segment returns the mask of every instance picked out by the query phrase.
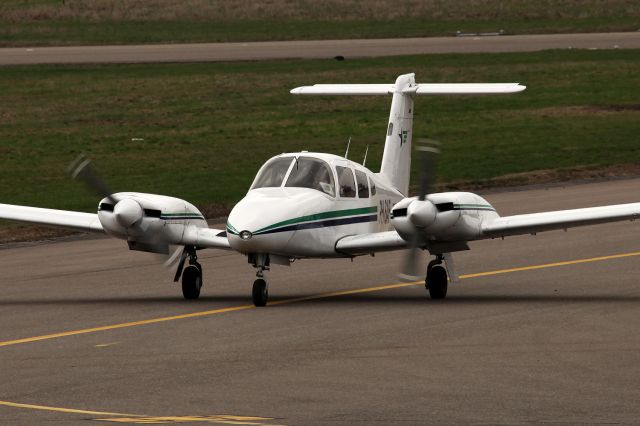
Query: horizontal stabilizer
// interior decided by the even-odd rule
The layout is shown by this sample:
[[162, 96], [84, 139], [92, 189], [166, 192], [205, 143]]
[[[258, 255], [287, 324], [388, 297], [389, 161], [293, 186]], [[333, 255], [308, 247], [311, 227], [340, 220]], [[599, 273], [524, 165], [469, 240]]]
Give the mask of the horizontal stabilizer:
[[[453, 95], [476, 94], [502, 94], [517, 93], [526, 89], [526, 86], [516, 83], [445, 83], [441, 84], [418, 84], [402, 89], [402, 93], [424, 95], [445, 95], [449, 94]], [[312, 86], [304, 86], [292, 89], [291, 93], [295, 95], [382, 95], [393, 94], [395, 91], [395, 84], [317, 84]]]

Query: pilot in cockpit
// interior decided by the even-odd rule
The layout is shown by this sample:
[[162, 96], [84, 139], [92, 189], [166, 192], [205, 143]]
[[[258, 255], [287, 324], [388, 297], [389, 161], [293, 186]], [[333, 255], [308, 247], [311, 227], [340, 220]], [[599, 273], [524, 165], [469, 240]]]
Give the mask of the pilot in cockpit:
[[270, 187], [280, 187], [289, 169], [291, 170], [284, 186], [289, 187], [311, 188], [322, 192], [332, 197], [335, 197], [335, 186], [333, 176], [327, 163], [319, 159], [301, 156], [299, 157], [282, 157], [274, 159], [268, 162], [260, 173], [251, 189]]

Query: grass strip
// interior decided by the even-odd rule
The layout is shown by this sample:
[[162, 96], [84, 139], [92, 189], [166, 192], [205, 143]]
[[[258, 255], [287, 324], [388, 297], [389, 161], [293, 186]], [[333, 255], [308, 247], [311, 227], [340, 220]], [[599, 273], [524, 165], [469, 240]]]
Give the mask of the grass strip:
[[305, 149], [342, 155], [351, 136], [350, 159], [360, 160], [369, 145], [367, 167], [379, 169], [390, 102], [390, 97], [295, 97], [289, 94], [290, 88], [313, 83], [370, 82], [392, 82], [399, 73], [416, 72], [418, 82], [521, 82], [529, 87], [521, 94], [497, 97], [424, 97], [416, 100], [414, 137], [430, 137], [442, 142], [444, 149], [439, 162], [440, 182], [478, 181], [527, 172], [580, 167], [593, 168], [640, 162], [640, 84], [638, 51], [560, 51], [534, 53], [439, 55], [336, 61], [328, 60], [193, 64], [74, 66], [25, 66], [0, 68], [0, 202], [94, 212], [98, 199], [66, 175], [66, 167], [80, 152], [91, 156], [113, 189], [177, 195], [205, 208], [229, 207], [243, 196], [261, 164], [274, 154]]

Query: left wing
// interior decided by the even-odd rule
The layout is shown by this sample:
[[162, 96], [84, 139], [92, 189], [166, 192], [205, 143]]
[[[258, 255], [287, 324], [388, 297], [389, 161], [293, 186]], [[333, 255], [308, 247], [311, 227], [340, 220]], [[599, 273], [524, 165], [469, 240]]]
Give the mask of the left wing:
[[104, 231], [97, 214], [69, 211], [3, 204], [0, 204], [0, 219], [23, 222], [39, 225], [60, 227], [90, 232], [104, 233]]
[[567, 210], [500, 217], [483, 224], [482, 231], [483, 236], [490, 238], [526, 234], [533, 234], [539, 232], [611, 222], [640, 219], [640, 203], [625, 204]]
[[183, 236], [183, 240], [181, 244], [194, 246], [200, 249], [208, 248], [231, 249], [227, 237], [226, 231], [218, 229], [197, 227], [193, 226], [186, 229]]

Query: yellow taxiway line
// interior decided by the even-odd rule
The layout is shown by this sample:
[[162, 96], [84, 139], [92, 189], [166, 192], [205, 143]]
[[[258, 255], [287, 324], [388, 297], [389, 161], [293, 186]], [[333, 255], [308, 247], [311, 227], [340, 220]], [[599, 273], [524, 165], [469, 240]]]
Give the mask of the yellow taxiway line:
[[121, 413], [105, 412], [75, 409], [45, 406], [28, 404], [24, 404], [4, 401], [0, 401], [0, 406], [4, 406], [16, 408], [20, 408], [34, 410], [54, 412], [68, 413], [79, 414], [83, 414], [95, 416], [116, 416], [123, 417], [121, 416], [132, 417], [139, 417], [138, 415]]
[[195, 416], [168, 416], [154, 417], [143, 415], [96, 411], [48, 406], [17, 403], [5, 401], [0, 401], [0, 406], [33, 410], [71, 414], [80, 414], [106, 418], [96, 418], [95, 420], [110, 422], [137, 424], [183, 423], [202, 422], [224, 424], [274, 426], [263, 422], [273, 420], [273, 418], [249, 416], [225, 415]]
[[[255, 309], [255, 305], [242, 305], [240, 306], [230, 307], [171, 316], [89, 328], [56, 333], [0, 342], [0, 347], [10, 346], [77, 335], [127, 328], [185, 319], [209, 316], [231, 312]], [[589, 258], [520, 267], [468, 274], [459, 276], [459, 279], [466, 279], [503, 274], [517, 272], [527, 271], [602, 261], [618, 259], [636, 256], [640, 256], [640, 252], [625, 253]], [[424, 281], [406, 282], [366, 288], [331, 292], [295, 298], [271, 301], [269, 305], [274, 306], [301, 302], [311, 300], [380, 291], [417, 285]]]

